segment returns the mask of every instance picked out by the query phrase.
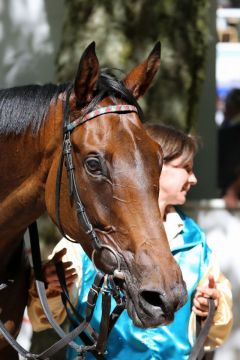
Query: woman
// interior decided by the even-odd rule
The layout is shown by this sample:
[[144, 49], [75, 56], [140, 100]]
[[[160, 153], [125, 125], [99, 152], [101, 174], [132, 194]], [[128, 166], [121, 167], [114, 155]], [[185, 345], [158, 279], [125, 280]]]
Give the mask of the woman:
[[[111, 331], [107, 347], [106, 359], [126, 359], [128, 355], [133, 359], [147, 360], [152, 359], [177, 360], [188, 359], [194, 341], [195, 333], [194, 326], [196, 314], [204, 318], [208, 315], [208, 297], [212, 297], [215, 301], [216, 309], [213, 323], [209, 332], [206, 344], [206, 349], [212, 350], [223, 343], [230, 331], [232, 323], [231, 300], [231, 292], [229, 282], [220, 272], [206, 243], [205, 236], [194, 221], [183, 213], [177, 206], [185, 203], [187, 193], [191, 187], [196, 184], [197, 180], [193, 172], [193, 160], [197, 147], [196, 140], [177, 129], [161, 125], [148, 125], [147, 132], [162, 147], [164, 159], [160, 181], [159, 204], [171, 250], [174, 257], [180, 266], [187, 286], [188, 300], [186, 304], [176, 312], [174, 320], [171, 324], [152, 329], [140, 329], [134, 326], [125, 309]], [[71, 290], [71, 294], [81, 314], [84, 314], [87, 295], [95, 275], [95, 270], [91, 262], [80, 246], [68, 242], [64, 239], [60, 242], [55, 250], [55, 259], [60, 259], [65, 255], [66, 260], [74, 262], [73, 267], [69, 262], [65, 263], [67, 284]], [[60, 290], [54, 267], [49, 263], [45, 268], [45, 277], [49, 285], [48, 294], [53, 312], [58, 322], [62, 322], [66, 315], [61, 302], [59, 294]], [[29, 316], [36, 331], [47, 327], [47, 322], [42, 312], [33, 287], [30, 293], [30, 299]], [[100, 321], [101, 304], [97, 303], [97, 307], [93, 319], [92, 326], [97, 329]], [[69, 348], [66, 359], [74, 359], [76, 355], [73, 350]], [[94, 358], [91, 354], [87, 354], [86, 359]]]

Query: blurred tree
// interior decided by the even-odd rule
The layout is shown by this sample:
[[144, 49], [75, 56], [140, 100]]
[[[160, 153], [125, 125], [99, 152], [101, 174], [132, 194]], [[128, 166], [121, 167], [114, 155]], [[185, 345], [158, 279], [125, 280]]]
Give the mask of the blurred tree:
[[105, 0], [98, 1], [94, 0], [72, 0], [65, 2], [65, 20], [62, 41], [57, 61], [57, 77], [59, 81], [72, 80], [76, 71], [79, 59], [85, 47], [94, 40], [96, 44], [96, 49], [101, 65], [128, 70], [144, 58], [151, 49], [156, 41], [161, 40], [162, 46], [162, 62], [160, 75], [141, 103], [148, 119], [155, 122], [160, 121], [176, 123], [187, 130], [194, 126], [196, 108], [199, 98], [199, 92], [203, 79], [206, 53], [210, 36], [208, 22], [209, 0], [183, 0], [179, 1], [163, 0], [117, 0], [113, 1]]

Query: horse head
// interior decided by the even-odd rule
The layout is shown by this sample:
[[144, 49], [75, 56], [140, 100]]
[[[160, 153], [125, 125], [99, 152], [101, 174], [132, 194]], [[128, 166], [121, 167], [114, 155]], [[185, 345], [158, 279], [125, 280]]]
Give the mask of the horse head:
[[[92, 42], [81, 57], [75, 81], [68, 94], [59, 96], [58, 103], [68, 107], [67, 117], [69, 129], [68, 134], [71, 138], [71, 152], [74, 170], [74, 183], [89, 220], [103, 248], [93, 250], [93, 245], [78, 222], [75, 204], [69, 193], [69, 169], [63, 168], [59, 204], [59, 215], [62, 228], [66, 234], [80, 243], [89, 257], [93, 256], [95, 265], [106, 273], [112, 273], [119, 266], [123, 278], [119, 283], [127, 298], [127, 310], [135, 325], [142, 327], [154, 327], [172, 321], [176, 310], [186, 302], [186, 290], [180, 269], [172, 256], [163, 226], [158, 203], [159, 179], [163, 159], [161, 149], [147, 134], [141, 122], [141, 111], [136, 100], [144, 94], [154, 77], [160, 65], [160, 43], [157, 43], [146, 60], [137, 66], [121, 81], [106, 72], [101, 72], [95, 50], [95, 46]], [[54, 222], [59, 222], [55, 205], [56, 201], [55, 187], [60, 154], [60, 142], [54, 153], [46, 185], [46, 203], [48, 211]], [[54, 129], [60, 128], [62, 119], [60, 115], [55, 118]], [[64, 136], [60, 131], [58, 140]]]

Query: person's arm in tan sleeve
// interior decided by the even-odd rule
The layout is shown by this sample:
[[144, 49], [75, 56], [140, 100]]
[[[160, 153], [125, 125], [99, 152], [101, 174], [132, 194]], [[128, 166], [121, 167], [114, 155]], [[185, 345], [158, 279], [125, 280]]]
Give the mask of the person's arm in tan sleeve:
[[[81, 260], [79, 254], [79, 245], [70, 243], [66, 239], [62, 239], [54, 249], [51, 259], [54, 256], [58, 260], [62, 258], [65, 268], [65, 275], [67, 284], [72, 302], [76, 305], [81, 287], [82, 269]], [[66, 317], [66, 312], [61, 299], [59, 282], [56, 273], [55, 268], [51, 262], [49, 262], [44, 267], [44, 273], [47, 280], [48, 286], [46, 293], [50, 309], [51, 309], [54, 318], [60, 325]], [[34, 331], [41, 331], [51, 327], [45, 315], [40, 303], [37, 293], [34, 281], [32, 280], [29, 292], [28, 309], [29, 318], [32, 324]]]

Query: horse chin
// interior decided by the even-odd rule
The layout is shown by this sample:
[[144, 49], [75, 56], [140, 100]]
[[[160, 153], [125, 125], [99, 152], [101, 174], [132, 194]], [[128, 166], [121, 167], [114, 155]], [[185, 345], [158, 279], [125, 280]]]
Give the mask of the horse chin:
[[132, 320], [134, 325], [137, 327], [142, 328], [155, 328], [160, 326], [169, 324], [173, 319], [173, 317], [170, 318], [172, 319], [166, 319], [166, 317], [163, 312], [158, 309], [155, 310], [158, 312], [157, 316], [146, 314], [143, 310], [140, 309], [140, 311], [135, 307], [133, 302], [129, 299], [128, 298], [127, 304], [127, 308], [128, 314]]

